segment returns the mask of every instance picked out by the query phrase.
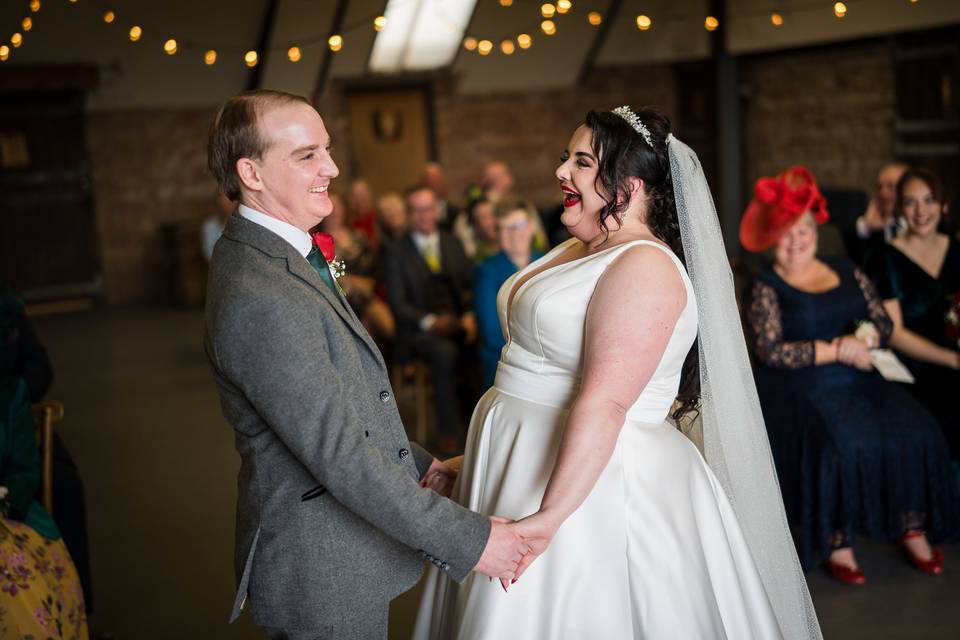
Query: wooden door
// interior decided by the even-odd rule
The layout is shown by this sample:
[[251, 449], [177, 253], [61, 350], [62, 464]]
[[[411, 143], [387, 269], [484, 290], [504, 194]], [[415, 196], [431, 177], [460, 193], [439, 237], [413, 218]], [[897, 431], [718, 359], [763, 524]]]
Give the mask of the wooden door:
[[420, 180], [424, 164], [431, 158], [431, 132], [429, 126], [427, 93], [424, 89], [393, 89], [389, 90], [365, 90], [353, 91], [348, 94], [348, 110], [350, 123], [354, 177], [366, 178], [376, 194], [388, 191], [402, 192]]

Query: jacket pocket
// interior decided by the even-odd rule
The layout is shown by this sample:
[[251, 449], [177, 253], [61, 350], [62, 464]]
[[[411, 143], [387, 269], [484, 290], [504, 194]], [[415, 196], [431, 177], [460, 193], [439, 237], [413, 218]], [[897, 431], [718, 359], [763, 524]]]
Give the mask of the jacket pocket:
[[327, 490], [323, 485], [319, 485], [311, 489], [301, 495], [301, 501], [305, 502], [313, 499], [319, 497], [324, 494]]

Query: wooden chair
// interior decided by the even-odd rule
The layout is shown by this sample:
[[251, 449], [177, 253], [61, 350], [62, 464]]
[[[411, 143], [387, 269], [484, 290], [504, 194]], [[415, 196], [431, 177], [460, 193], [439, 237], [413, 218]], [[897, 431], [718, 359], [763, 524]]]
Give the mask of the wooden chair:
[[36, 430], [37, 445], [41, 452], [42, 474], [41, 478], [42, 504], [49, 514], [53, 516], [53, 499], [52, 495], [53, 477], [53, 429], [55, 424], [63, 419], [64, 413], [64, 408], [62, 403], [54, 401], [47, 401], [33, 405], [33, 413]]

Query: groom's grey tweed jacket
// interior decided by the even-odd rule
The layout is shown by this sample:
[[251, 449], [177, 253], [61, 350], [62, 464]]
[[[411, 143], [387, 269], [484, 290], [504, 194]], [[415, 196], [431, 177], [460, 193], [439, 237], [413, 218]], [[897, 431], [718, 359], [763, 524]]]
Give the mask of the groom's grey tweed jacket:
[[480, 558], [489, 534], [489, 520], [417, 485], [432, 457], [408, 440], [399, 417], [382, 356], [354, 314], [289, 243], [261, 226], [234, 214], [213, 252], [207, 294], [205, 347], [218, 384], [223, 412], [233, 429], [240, 458], [235, 555], [238, 583], [231, 622], [247, 597], [257, 625], [286, 629], [314, 629], [346, 623], [382, 606], [417, 582], [427, 557], [456, 580], [462, 581]]

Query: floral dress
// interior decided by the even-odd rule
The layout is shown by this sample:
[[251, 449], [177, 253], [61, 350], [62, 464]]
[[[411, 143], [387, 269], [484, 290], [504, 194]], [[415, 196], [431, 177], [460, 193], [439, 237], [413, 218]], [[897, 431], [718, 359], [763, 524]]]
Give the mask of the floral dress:
[[39, 478], [40, 470], [31, 411], [26, 386], [20, 378], [0, 378], [0, 485], [8, 490], [3, 509], [7, 514], [0, 518], [0, 638], [15, 638], [84, 640], [88, 638], [82, 589], [73, 562], [51, 518], [33, 498]]

